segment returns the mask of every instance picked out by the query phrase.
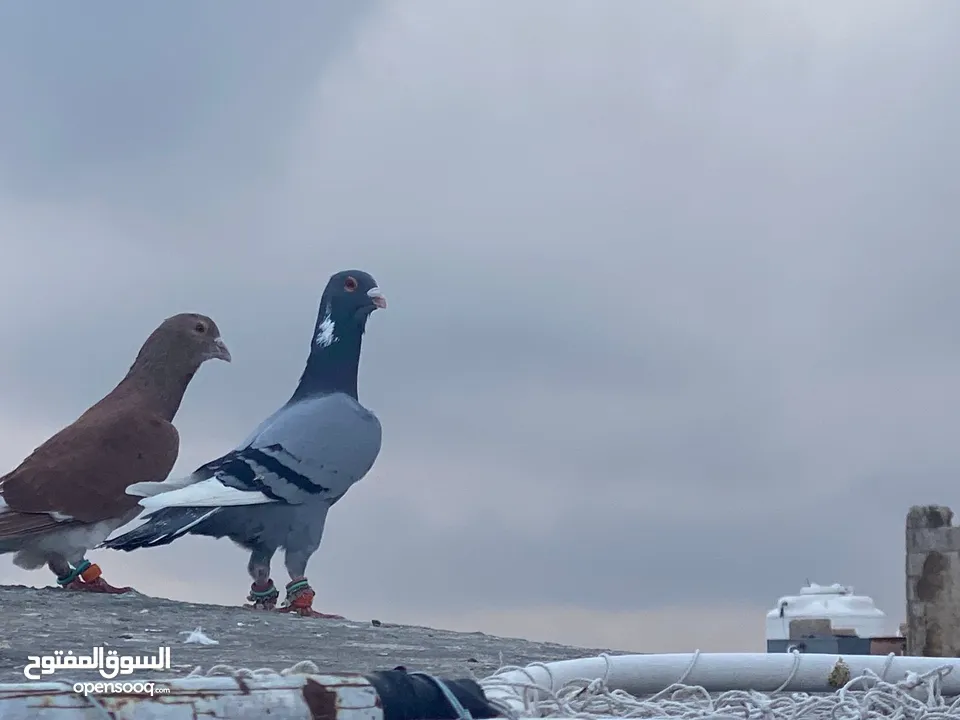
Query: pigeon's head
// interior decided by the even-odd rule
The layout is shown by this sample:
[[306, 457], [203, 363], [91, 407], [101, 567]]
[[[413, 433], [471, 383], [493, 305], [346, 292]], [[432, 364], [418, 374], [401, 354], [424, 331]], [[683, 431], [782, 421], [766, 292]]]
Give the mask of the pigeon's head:
[[347, 330], [351, 326], [363, 330], [367, 319], [374, 310], [386, 308], [387, 303], [374, 278], [368, 273], [358, 270], [348, 270], [336, 273], [329, 280], [323, 294], [318, 322], [318, 331], [321, 325], [341, 331]]
[[306, 367], [293, 397], [293, 401], [318, 393], [345, 393], [357, 399], [357, 375], [362, 342], [367, 320], [375, 310], [385, 308], [387, 303], [374, 278], [368, 273], [358, 270], [346, 270], [334, 274], [329, 280], [322, 295]]
[[231, 363], [232, 357], [221, 336], [218, 326], [210, 317], [195, 313], [183, 313], [167, 318], [153, 334], [159, 342], [155, 344], [156, 351], [165, 353], [171, 360], [176, 359], [187, 365], [198, 366], [208, 360], [217, 359]]

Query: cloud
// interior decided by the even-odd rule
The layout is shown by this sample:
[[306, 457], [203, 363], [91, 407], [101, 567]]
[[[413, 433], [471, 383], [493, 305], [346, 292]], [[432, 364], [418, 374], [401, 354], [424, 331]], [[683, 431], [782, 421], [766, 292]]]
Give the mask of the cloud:
[[[764, 608], [805, 580], [851, 583], [875, 597], [895, 628], [903, 612], [902, 521], [910, 503], [948, 500], [959, 460], [953, 439], [960, 389], [952, 368], [957, 346], [957, 207], [951, 200], [957, 106], [940, 69], [956, 61], [954, 6], [883, 2], [835, 8], [695, 3], [591, 5], [553, 0], [510, 5], [382, 3], [273, 15], [242, 3], [231, 17], [200, 13], [192, 24], [174, 8], [82, 25], [74, 40], [45, 57], [25, 41], [4, 47], [2, 82], [14, 84], [19, 111], [0, 121], [0, 132], [15, 139], [0, 156], [0, 228], [17, 262], [0, 268], [0, 298], [10, 310], [0, 322], [9, 349], [0, 361], [2, 457], [9, 466], [113, 386], [156, 321], [192, 308], [215, 317], [236, 359], [232, 366], [205, 368], [194, 381], [179, 416], [183, 471], [227, 449], [286, 397], [301, 371], [321, 287], [335, 269], [360, 266], [375, 274], [391, 305], [371, 320], [361, 370], [361, 396], [385, 424], [384, 450], [374, 470], [337, 506], [309, 572], [325, 605], [349, 613], [605, 645], [620, 636], [637, 648], [757, 646]], [[109, 577], [153, 593], [239, 603], [246, 591], [245, 557], [225, 542], [189, 538], [162, 550], [97, 554]], [[21, 22], [50, 36], [69, 26], [21, 9]], [[6, 563], [0, 577], [24, 579]]]

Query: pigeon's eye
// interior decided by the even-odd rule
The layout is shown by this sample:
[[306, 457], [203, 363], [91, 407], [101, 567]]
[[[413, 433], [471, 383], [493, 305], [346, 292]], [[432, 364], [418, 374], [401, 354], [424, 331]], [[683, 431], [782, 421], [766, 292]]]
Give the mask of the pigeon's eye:
[[348, 292], [352, 292], [356, 290], [358, 286], [356, 279], [349, 275], [344, 282], [344, 289]]
[[198, 322], [195, 326], [195, 331], [198, 333], [202, 334], [206, 332], [206, 327], [204, 323], [200, 322]]

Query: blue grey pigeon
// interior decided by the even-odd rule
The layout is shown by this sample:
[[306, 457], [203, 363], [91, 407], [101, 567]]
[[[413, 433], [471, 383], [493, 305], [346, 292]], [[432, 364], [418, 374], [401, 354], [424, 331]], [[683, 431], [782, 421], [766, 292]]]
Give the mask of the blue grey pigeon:
[[283, 547], [290, 580], [286, 587], [286, 602], [279, 610], [310, 617], [340, 618], [312, 610], [314, 593], [305, 576], [307, 562], [319, 547], [329, 508], [372, 468], [381, 448], [382, 427], [376, 415], [359, 403], [357, 385], [362, 339], [370, 314], [387, 303], [372, 275], [353, 269], [332, 276], [323, 293], [305, 370], [291, 398], [232, 451], [199, 467], [189, 477], [131, 484], [126, 492], [142, 497], [140, 505], [150, 511], [142, 525], [100, 545], [126, 551], [167, 544], [187, 534], [218, 538], [227, 537], [250, 552], [248, 571], [253, 581], [248, 599], [254, 609], [275, 610], [280, 595], [270, 576], [271, 559]]

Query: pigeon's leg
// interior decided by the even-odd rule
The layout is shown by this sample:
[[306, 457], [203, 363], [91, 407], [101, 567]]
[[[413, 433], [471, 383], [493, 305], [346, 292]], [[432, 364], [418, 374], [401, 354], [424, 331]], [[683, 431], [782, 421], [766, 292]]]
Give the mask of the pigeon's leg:
[[77, 589], [72, 585], [79, 585], [83, 583], [78, 574], [66, 559], [63, 555], [55, 554], [47, 557], [47, 566], [53, 572], [57, 579], [58, 585], [65, 590], [70, 590]]
[[257, 546], [252, 552], [248, 564], [248, 572], [253, 581], [247, 599], [253, 604], [245, 606], [249, 609], [262, 610], [274, 610], [279, 596], [279, 592], [270, 578], [270, 566], [275, 550]]
[[292, 581], [286, 585], [286, 598], [284, 607], [280, 608], [279, 612], [292, 612], [304, 617], [344, 620], [343, 616], [321, 613], [313, 610], [312, 603], [316, 593], [310, 586], [304, 574], [311, 552], [286, 550], [285, 556], [285, 565]]
[[58, 555], [50, 558], [47, 565], [57, 576], [57, 582], [64, 590], [114, 594], [121, 594], [131, 591], [131, 587], [115, 587], [106, 582], [102, 577], [101, 568], [96, 564], [92, 563], [81, 556], [73, 566], [64, 558]]

